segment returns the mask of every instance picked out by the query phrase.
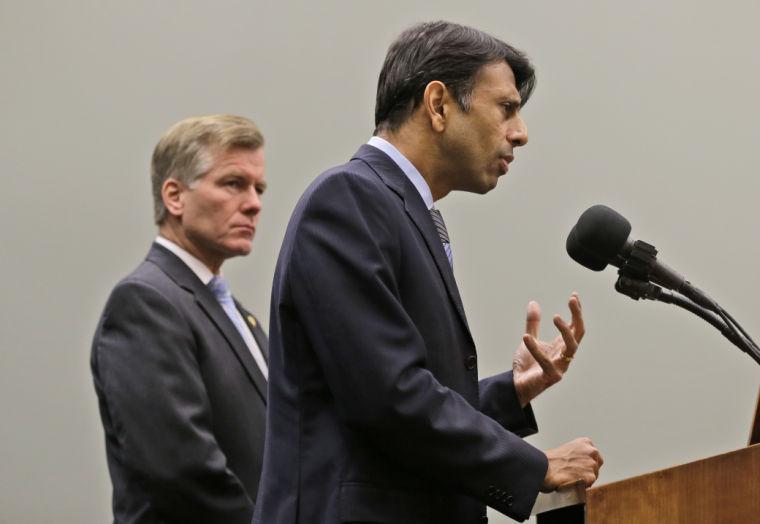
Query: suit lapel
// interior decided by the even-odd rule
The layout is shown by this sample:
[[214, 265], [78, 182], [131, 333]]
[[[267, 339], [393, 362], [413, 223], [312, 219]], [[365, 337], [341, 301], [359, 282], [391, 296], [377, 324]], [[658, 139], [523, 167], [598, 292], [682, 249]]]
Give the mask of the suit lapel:
[[191, 293], [200, 308], [217, 328], [227, 341], [230, 349], [239, 361], [265, 402], [267, 398], [267, 387], [266, 380], [237, 329], [227, 315], [210, 290], [198, 278], [187, 265], [167, 249], [160, 245], [154, 243], [146, 259], [155, 263], [181, 287]]
[[412, 183], [394, 161], [384, 153], [373, 146], [363, 145], [353, 157], [367, 163], [389, 188], [401, 197], [404, 203], [406, 213], [419, 231], [437, 267], [443, 281], [449, 297], [461, 320], [466, 334], [472, 339], [461, 299], [453, 272], [434, 224], [422, 198]]
[[239, 360], [266, 403], [267, 397], [267, 386], [266, 381], [261, 371], [255, 361], [248, 347], [239, 332], [216, 299], [210, 291], [203, 285], [205, 292], [196, 293], [195, 297], [196, 301], [220, 331], [227, 340]]
[[412, 199], [405, 199], [406, 212], [422, 235], [443, 280], [451, 301], [454, 305], [464, 325], [466, 332], [471, 337], [464, 309], [452, 269], [447, 257], [439, 236], [430, 216], [420, 196], [416, 202]]
[[256, 317], [246, 309], [236, 300], [235, 303], [238, 309], [243, 317], [262, 353], [266, 362], [269, 363], [268, 346], [268, 339], [260, 323]]

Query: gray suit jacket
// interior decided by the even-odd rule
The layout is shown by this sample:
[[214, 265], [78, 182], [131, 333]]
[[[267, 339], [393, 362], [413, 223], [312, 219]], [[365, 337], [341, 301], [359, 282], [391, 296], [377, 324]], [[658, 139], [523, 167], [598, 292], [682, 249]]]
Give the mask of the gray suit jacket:
[[[267, 384], [241, 336], [211, 292], [180, 259], [160, 245], [153, 244], [144, 263], [115, 287], [103, 311], [93, 342], [91, 364], [106, 440], [107, 458], [113, 486], [114, 521], [118, 523], [250, 523], [259, 482], [264, 442]], [[268, 353], [267, 337], [252, 314], [240, 309], [265, 357]]]

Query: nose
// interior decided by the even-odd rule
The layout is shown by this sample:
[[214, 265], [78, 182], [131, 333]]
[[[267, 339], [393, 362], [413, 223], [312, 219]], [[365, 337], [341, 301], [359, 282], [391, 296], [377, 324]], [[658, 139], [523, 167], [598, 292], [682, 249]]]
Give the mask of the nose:
[[518, 147], [526, 145], [528, 142], [528, 135], [527, 126], [522, 118], [519, 114], [516, 114], [510, 123], [507, 133], [507, 139], [513, 147]]
[[261, 211], [262, 205], [261, 196], [255, 187], [251, 187], [248, 191], [245, 192], [243, 202], [242, 200], [241, 209], [244, 213], [254, 215]]

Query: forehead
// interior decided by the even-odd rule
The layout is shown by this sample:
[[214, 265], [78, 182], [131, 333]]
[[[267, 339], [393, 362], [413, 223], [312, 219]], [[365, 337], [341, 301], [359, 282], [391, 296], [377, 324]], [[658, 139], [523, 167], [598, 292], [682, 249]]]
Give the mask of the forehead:
[[263, 146], [254, 149], [239, 147], [233, 147], [216, 153], [213, 157], [213, 163], [212, 170], [216, 170], [230, 168], [244, 168], [256, 170], [263, 170], [265, 165], [264, 150]]
[[479, 96], [497, 98], [506, 98], [520, 102], [520, 95], [517, 89], [514, 73], [509, 65], [504, 61], [500, 61], [483, 66], [477, 73], [474, 91], [475, 98]]

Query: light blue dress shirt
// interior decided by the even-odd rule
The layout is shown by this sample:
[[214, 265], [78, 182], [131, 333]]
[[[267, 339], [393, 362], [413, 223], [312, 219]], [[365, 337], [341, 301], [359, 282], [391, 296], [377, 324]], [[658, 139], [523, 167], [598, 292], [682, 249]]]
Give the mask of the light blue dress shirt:
[[397, 148], [387, 141], [377, 136], [372, 136], [367, 143], [367, 144], [379, 149], [388, 155], [399, 167], [416, 188], [426, 205], [428, 210], [434, 207], [434, 203], [431, 191], [427, 183], [420, 173], [414, 166]]

